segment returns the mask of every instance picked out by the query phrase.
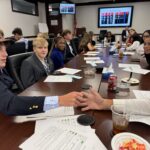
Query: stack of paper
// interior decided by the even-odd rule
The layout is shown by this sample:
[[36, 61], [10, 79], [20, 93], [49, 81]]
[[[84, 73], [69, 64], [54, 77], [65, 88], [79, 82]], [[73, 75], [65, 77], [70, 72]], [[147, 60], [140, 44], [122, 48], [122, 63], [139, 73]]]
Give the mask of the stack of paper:
[[73, 116], [69, 117], [66, 117], [50, 119], [37, 121], [36, 123], [35, 132], [29, 139], [19, 146], [21, 149], [26, 150], [32, 149], [33, 150], [106, 150], [105, 146], [102, 143], [98, 138], [95, 133], [95, 131], [93, 128], [92, 130], [90, 126], [83, 126], [77, 123], [77, 117], [79, 116]]

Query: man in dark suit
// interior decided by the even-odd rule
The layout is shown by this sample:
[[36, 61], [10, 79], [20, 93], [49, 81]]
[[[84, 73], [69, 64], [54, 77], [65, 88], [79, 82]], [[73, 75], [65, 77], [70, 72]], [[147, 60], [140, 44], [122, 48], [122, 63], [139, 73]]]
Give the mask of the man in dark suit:
[[77, 55], [77, 51], [75, 46], [75, 42], [74, 44], [72, 34], [70, 30], [64, 30], [62, 34], [62, 35], [64, 38], [66, 42], [65, 53], [65, 63], [69, 61], [74, 57]]
[[3, 42], [0, 42], [0, 112], [1, 112], [7, 115], [27, 115], [31, 114], [40, 113], [59, 106], [77, 106], [80, 104], [78, 100], [76, 99], [78, 96], [82, 96], [82, 94], [77, 92], [72, 92], [62, 96], [54, 96], [42, 97], [44, 96], [38, 97], [31, 97], [17, 96], [13, 93], [11, 92], [10, 87], [12, 86], [13, 82], [13, 81], [9, 76], [6, 70], [5, 69], [6, 64], [7, 56], [6, 48]]
[[45, 77], [49, 75], [49, 74], [53, 72], [54, 68], [52, 60], [48, 57], [47, 58], [48, 50], [48, 43], [46, 39], [40, 37], [33, 40], [33, 48], [34, 52], [33, 55], [24, 60], [21, 66], [21, 79], [24, 86], [26, 88], [33, 84], [39, 80], [43, 77]]
[[122, 41], [125, 42], [126, 42], [127, 37], [128, 39], [129, 32], [129, 28], [127, 26], [122, 32]]

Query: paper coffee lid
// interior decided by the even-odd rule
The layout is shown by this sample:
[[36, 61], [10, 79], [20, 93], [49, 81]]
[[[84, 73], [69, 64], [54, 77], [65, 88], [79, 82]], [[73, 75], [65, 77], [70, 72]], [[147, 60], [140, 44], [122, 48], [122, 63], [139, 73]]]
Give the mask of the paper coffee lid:
[[129, 78], [125, 78], [121, 79], [122, 82], [129, 83], [132, 85], [136, 85], [139, 84], [139, 80], [134, 78], [131, 78], [129, 81]]

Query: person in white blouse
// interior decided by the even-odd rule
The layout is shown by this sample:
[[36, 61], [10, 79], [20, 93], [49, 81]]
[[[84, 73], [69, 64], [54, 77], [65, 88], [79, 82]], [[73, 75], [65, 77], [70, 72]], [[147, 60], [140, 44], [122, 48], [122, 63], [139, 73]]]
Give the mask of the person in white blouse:
[[142, 36], [143, 42], [136, 50], [136, 51], [138, 54], [143, 55], [144, 53], [144, 42], [146, 38], [150, 37], [150, 30], [146, 30], [146, 32], [145, 30]]
[[[113, 104], [117, 110], [120, 111], [124, 110], [125, 107], [128, 113], [144, 115], [150, 115], [150, 101], [146, 99], [105, 99], [98, 93], [95, 90], [91, 89], [87, 92], [83, 92], [82, 91], [83, 97], [78, 97], [77, 99], [82, 103], [82, 107], [81, 109], [82, 111], [93, 110], [105, 110], [110, 109], [110, 108]], [[143, 108], [145, 109], [142, 109]]]
[[140, 46], [142, 39], [138, 34], [135, 34], [131, 36], [131, 38], [132, 44], [128, 47], [126, 47], [127, 52], [128, 51], [132, 51], [135, 50]]

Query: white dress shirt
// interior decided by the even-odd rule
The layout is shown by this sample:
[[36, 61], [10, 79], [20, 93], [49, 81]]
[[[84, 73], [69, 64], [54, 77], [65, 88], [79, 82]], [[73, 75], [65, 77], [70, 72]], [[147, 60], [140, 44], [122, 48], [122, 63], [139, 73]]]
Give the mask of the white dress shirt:
[[141, 55], [144, 54], [144, 44], [141, 44], [136, 50], [137, 53]]
[[116, 110], [120, 112], [125, 112], [130, 114], [143, 115], [150, 115], [150, 100], [148, 99], [114, 99], [113, 102], [113, 104]]
[[138, 41], [134, 41], [136, 42], [133, 42], [133, 44], [125, 49], [128, 51], [132, 51], [135, 50], [140, 46], [140, 42]]

